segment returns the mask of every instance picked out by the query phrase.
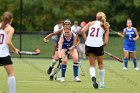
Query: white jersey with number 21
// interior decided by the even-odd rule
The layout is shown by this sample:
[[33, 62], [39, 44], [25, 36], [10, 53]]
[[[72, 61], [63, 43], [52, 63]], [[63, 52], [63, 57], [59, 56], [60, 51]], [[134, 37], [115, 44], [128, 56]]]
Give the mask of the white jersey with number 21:
[[89, 29], [87, 38], [85, 43], [87, 46], [94, 47], [101, 47], [103, 44], [103, 35], [105, 31], [104, 30], [101, 26], [101, 22], [96, 20], [97, 21], [94, 21], [93, 25], [90, 26]]
[[9, 54], [9, 49], [7, 43], [6, 45], [7, 35], [4, 31], [5, 30], [0, 29], [0, 57], [5, 57], [11, 54]]

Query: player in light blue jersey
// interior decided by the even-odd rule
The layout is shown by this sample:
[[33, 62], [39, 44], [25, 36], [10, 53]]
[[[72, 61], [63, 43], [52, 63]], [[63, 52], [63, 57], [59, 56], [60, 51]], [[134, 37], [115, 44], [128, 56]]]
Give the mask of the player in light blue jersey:
[[65, 80], [65, 74], [67, 66], [67, 60], [68, 60], [67, 56], [64, 57], [65, 54], [67, 54], [71, 56], [73, 60], [73, 67], [74, 75], [74, 79], [76, 82], [80, 82], [81, 81], [78, 76], [78, 55], [76, 47], [77, 39], [76, 34], [72, 32], [71, 32], [70, 28], [68, 29], [64, 29], [62, 34], [58, 43], [58, 50], [59, 60], [62, 60], [61, 69], [61, 75], [60, 82], [64, 82]]
[[127, 70], [128, 68], [128, 63], [129, 53], [130, 53], [133, 60], [134, 65], [134, 69], [136, 70], [140, 70], [139, 69], [137, 65], [136, 52], [136, 45], [135, 41], [139, 38], [139, 35], [136, 28], [132, 27], [132, 23], [131, 19], [127, 19], [127, 24], [126, 22], [127, 27], [123, 29], [124, 41], [124, 45], [123, 49], [124, 53], [124, 65], [123, 70]]

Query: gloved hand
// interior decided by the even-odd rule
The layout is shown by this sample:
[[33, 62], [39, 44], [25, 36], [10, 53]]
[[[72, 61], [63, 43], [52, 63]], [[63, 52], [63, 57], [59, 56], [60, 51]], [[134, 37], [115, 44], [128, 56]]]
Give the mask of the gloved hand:
[[62, 63], [62, 58], [59, 58], [59, 63]]

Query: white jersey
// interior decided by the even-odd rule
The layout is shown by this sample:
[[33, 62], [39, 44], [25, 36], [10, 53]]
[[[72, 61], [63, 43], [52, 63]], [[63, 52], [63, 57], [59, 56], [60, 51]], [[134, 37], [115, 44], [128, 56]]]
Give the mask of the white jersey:
[[7, 44], [6, 45], [7, 35], [4, 31], [5, 30], [0, 29], [0, 57], [5, 57], [9, 55], [10, 55], [9, 50], [9, 48]]
[[73, 25], [71, 28], [71, 32], [72, 31], [78, 34], [79, 33], [81, 32], [81, 28], [82, 27]]
[[[61, 29], [63, 29], [63, 26], [60, 27], [58, 24], [54, 26], [54, 32], [56, 32]], [[57, 42], [59, 38], [57, 35], [53, 35], [55, 36], [52, 36], [52, 39], [56, 40]]]
[[99, 47], [103, 45], [103, 35], [105, 31], [104, 30], [101, 26], [101, 22], [96, 20], [96, 22], [95, 20], [93, 25], [89, 27], [88, 35], [85, 43], [87, 46], [94, 47]]

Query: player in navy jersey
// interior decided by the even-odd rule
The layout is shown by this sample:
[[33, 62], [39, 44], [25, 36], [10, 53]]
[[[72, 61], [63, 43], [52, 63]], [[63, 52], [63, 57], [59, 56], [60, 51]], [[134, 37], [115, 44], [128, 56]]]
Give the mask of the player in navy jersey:
[[133, 60], [134, 66], [135, 71], [136, 70], [140, 70], [139, 69], [137, 65], [136, 52], [136, 45], [135, 41], [139, 38], [139, 35], [136, 28], [132, 27], [132, 23], [131, 19], [127, 19], [127, 24], [126, 22], [127, 27], [123, 29], [124, 41], [124, 49], [123, 47], [124, 55], [124, 65], [123, 69], [126, 70], [128, 69], [128, 65], [129, 51]]
[[67, 58], [68, 60], [67, 56], [63, 58], [63, 61], [62, 58], [65, 54], [65, 53], [70, 55], [72, 57], [73, 61], [73, 67], [74, 75], [74, 79], [76, 82], [80, 82], [81, 81], [78, 76], [78, 55], [76, 47], [77, 39], [76, 34], [72, 32], [71, 32], [70, 28], [68, 29], [64, 29], [62, 34], [58, 43], [58, 50], [59, 60], [62, 60], [61, 69], [61, 75], [60, 82], [64, 82], [65, 80], [65, 74], [67, 66]]

